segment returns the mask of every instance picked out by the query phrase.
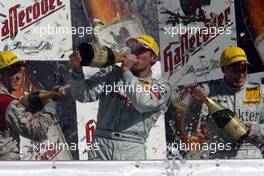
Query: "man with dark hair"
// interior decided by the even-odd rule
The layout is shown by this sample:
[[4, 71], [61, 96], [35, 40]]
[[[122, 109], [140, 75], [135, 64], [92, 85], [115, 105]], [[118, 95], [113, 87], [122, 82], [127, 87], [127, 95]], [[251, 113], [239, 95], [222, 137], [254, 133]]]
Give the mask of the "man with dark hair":
[[[153, 78], [151, 68], [158, 59], [159, 48], [153, 37], [146, 35], [140, 35], [138, 38], [128, 38], [127, 45], [131, 50], [131, 54], [126, 55], [121, 67], [115, 65], [104, 68], [89, 78], [85, 80], [80, 63], [82, 59], [79, 51], [75, 51], [70, 57], [73, 68], [71, 76], [71, 88], [74, 98], [81, 102], [91, 102], [99, 99], [99, 107], [98, 111], [95, 138], [94, 142], [98, 144], [100, 150], [92, 150], [89, 152], [88, 159], [96, 160], [133, 160], [146, 159], [145, 145], [144, 145], [150, 130], [157, 120], [160, 115], [166, 111], [170, 100], [171, 92], [169, 83], [162, 79], [158, 80]], [[111, 93], [104, 90], [110, 86], [112, 89]]]

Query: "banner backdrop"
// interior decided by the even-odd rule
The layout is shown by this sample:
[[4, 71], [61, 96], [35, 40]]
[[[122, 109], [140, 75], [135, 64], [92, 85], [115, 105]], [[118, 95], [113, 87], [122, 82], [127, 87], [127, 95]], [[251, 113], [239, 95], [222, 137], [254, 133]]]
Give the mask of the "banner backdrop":
[[233, 45], [242, 47], [245, 50], [250, 63], [250, 72], [256, 74], [250, 74], [248, 79], [251, 83], [262, 84], [261, 77], [263, 77], [263, 68], [262, 55], [263, 49], [262, 45], [263, 37], [263, 23], [258, 14], [262, 13], [263, 1], [249, 1], [245, 0], [235, 1], [199, 0], [183, 0], [171, 1], [163, 0], [158, 5], [159, 17], [162, 70], [163, 77], [169, 80], [173, 90], [172, 99], [172, 103], [165, 116], [167, 148], [167, 152], [168, 158], [178, 158], [199, 159], [208, 158], [210, 150], [197, 149], [189, 146], [210, 144], [209, 134], [210, 134], [208, 123], [202, 123], [198, 115], [201, 112], [197, 112], [193, 106], [192, 98], [188, 91], [188, 85], [193, 84], [202, 83], [223, 78], [223, 74], [219, 66], [220, 59], [222, 51], [228, 46]]
[[234, 3], [230, 1], [204, 0], [199, 1], [195, 0], [177, 0], [173, 1], [163, 0], [158, 4], [159, 16], [159, 31], [161, 51], [163, 77], [169, 80], [172, 86], [180, 85], [222, 78], [222, 74], [219, 68], [219, 56], [224, 48], [230, 45], [237, 45], [235, 25], [236, 26]]
[[[83, 42], [97, 42], [121, 53], [127, 38], [137, 36], [144, 33], [154, 36], [160, 43], [160, 61], [153, 66], [153, 76], [157, 78], [162, 77], [169, 80], [173, 91], [171, 104], [166, 114], [161, 116], [152, 128], [146, 143], [147, 159], [178, 159], [186, 156], [191, 159], [199, 159], [208, 154], [200, 151], [189, 150], [183, 151], [173, 150], [172, 144], [183, 142], [188, 144], [208, 142], [208, 126], [202, 124], [199, 129], [195, 128], [199, 121], [198, 119], [184, 119], [184, 113], [189, 109], [190, 95], [186, 94], [186, 85], [224, 78], [219, 66], [220, 53], [229, 45], [237, 45], [244, 48], [252, 65], [250, 72], [255, 73], [250, 75], [250, 81], [261, 83], [263, 75], [263, 21], [261, 17], [264, 7], [263, 0], [242, 0], [234, 2], [233, 0], [161, 0], [153, 2], [152, 0], [82, 0], [78, 1], [62, 0], [23, 0], [0, 1], [0, 51], [12, 50], [21, 60], [30, 60], [29, 67], [23, 72], [23, 84], [20, 89], [12, 93], [17, 97], [21, 97], [39, 89], [50, 90], [58, 85], [65, 86], [69, 84], [69, 76], [71, 68], [69, 61], [69, 54]], [[33, 141], [21, 137], [20, 146], [21, 160], [88, 160], [88, 151], [99, 148], [92, 144], [96, 129], [98, 106], [98, 101], [89, 103], [81, 103], [73, 99], [69, 89], [66, 89], [66, 96], [57, 101], [57, 115], [56, 124], [50, 128], [47, 141]], [[86, 79], [100, 70], [97, 68], [84, 67], [84, 72]]]
[[[62, 62], [69, 59], [65, 56], [72, 50], [72, 36], [74, 33], [74, 28], [71, 28], [71, 20], [70, 1], [66, 0], [48, 0], [28, 1], [1, 1], [0, 8], [0, 27], [1, 33], [0, 46], [0, 50], [12, 50], [21, 60], [30, 60], [29, 65], [26, 69], [22, 79], [23, 83], [19, 90], [12, 93], [18, 97], [26, 95], [33, 91], [41, 89], [49, 90], [58, 85], [66, 85], [68, 80], [69, 62]], [[77, 131], [75, 119], [76, 119], [75, 111], [76, 111], [75, 103], [68, 91], [66, 96], [57, 102], [57, 123], [49, 129], [48, 135], [48, 139], [44, 141], [34, 141], [21, 137], [20, 146], [20, 160], [67, 160], [78, 159], [77, 153], [78, 149], [69, 150], [71, 141], [77, 145]]]
[[[19, 3], [15, 1], [1, 2], [0, 10], [1, 30], [1, 35], [0, 50], [11, 50], [20, 58], [24, 60], [30, 60], [30, 66], [25, 70], [23, 81], [23, 86], [13, 94], [19, 97], [26, 95], [30, 92], [42, 89], [49, 90], [58, 85], [64, 86], [68, 84], [70, 67], [69, 56], [73, 49], [83, 42], [99, 42], [115, 50], [119, 51], [128, 37], [135, 36], [145, 32], [157, 38], [157, 13], [156, 5], [149, 0], [145, 1], [134, 1], [114, 0], [104, 1], [84, 0], [80, 1], [58, 0], [39, 0], [37, 1], [20, 1]], [[58, 121], [56, 126], [50, 128], [48, 140], [44, 141], [31, 141], [22, 137], [20, 142], [21, 150], [21, 159], [26, 160], [50, 160], [54, 159], [59, 160], [65, 160], [76, 159], [87, 160], [87, 152], [92, 149], [91, 143], [96, 127], [96, 116], [98, 108], [97, 102], [89, 103], [85, 104], [74, 101], [68, 88], [66, 96], [57, 102]], [[147, 143], [146, 149], [148, 159], [166, 159], [165, 129], [164, 120], [161, 116], [150, 133]], [[93, 74], [100, 69], [92, 69], [87, 66], [84, 70], [86, 77]], [[160, 67], [160, 63], [156, 63], [153, 73], [158, 77], [161, 77]], [[147, 18], [144, 16], [154, 14]], [[42, 146], [41, 151], [38, 146]]]
[[70, 2], [66, 0], [40, 0], [38, 1], [5, 1], [1, 2], [0, 10], [1, 32], [1, 41], [0, 50], [6, 50], [8, 49], [13, 51], [20, 57], [24, 59], [31, 60], [66, 60], [69, 58], [64, 57], [66, 52], [72, 48], [72, 34], [75, 31], [71, 27]]

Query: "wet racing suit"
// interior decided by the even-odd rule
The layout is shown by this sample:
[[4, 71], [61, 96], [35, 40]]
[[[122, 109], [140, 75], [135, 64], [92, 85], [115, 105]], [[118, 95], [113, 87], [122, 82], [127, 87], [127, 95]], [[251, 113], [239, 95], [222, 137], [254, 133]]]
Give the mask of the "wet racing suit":
[[248, 140], [238, 145], [233, 143], [226, 138], [221, 132], [219, 128], [211, 117], [212, 116], [208, 116], [208, 110], [207, 105], [203, 104], [200, 117], [201, 123], [207, 123], [209, 128], [210, 143], [216, 143], [219, 147], [220, 143], [224, 144], [225, 148], [221, 147], [215, 150], [209, 154], [209, 158], [234, 158], [238, 159], [253, 158], [262, 158], [261, 150], [260, 152], [259, 147], [264, 141], [264, 101], [263, 97], [264, 93], [264, 88], [262, 85], [250, 83], [246, 83], [243, 87], [239, 88], [233, 88], [228, 85], [224, 80], [214, 80], [203, 86], [207, 92], [210, 97], [217, 102], [228, 108], [236, 113], [240, 120], [247, 122], [251, 122], [256, 130], [256, 134], [255, 138], [251, 141]]
[[20, 140], [19, 135], [37, 141], [42, 140], [47, 138], [47, 132], [49, 127], [55, 123], [56, 112], [55, 109], [56, 103], [52, 101], [48, 102], [41, 111], [34, 114], [28, 112], [25, 108], [17, 98], [12, 96], [4, 86], [0, 83], [0, 143], [0, 160], [19, 160], [20, 158], [19, 144]]
[[[145, 142], [149, 134], [151, 128], [157, 120], [160, 115], [165, 112], [168, 106], [171, 92], [169, 84], [164, 79], [156, 80], [150, 77], [151, 75], [145, 78], [139, 78], [135, 76], [129, 71], [123, 72], [119, 66], [113, 65], [102, 69], [87, 79], [85, 80], [83, 73], [78, 73], [72, 71], [70, 82], [71, 86], [72, 94], [74, 98], [81, 102], [91, 102], [99, 99], [99, 107], [98, 111], [96, 129], [94, 142], [97, 142], [99, 150], [90, 150], [88, 157], [89, 160], [129, 160], [146, 159], [145, 146]], [[106, 90], [112, 87], [112, 91], [110, 92]], [[132, 90], [127, 87], [132, 86]], [[155, 86], [157, 90], [153, 90]]]

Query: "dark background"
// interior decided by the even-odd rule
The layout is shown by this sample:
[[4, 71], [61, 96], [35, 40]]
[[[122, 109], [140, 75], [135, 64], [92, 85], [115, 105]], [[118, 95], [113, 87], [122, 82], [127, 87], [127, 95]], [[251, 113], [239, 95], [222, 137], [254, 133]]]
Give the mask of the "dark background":
[[[252, 73], [259, 72], [264, 70], [262, 61], [261, 60], [254, 45], [254, 41], [250, 37], [248, 28], [251, 24], [247, 21], [247, 8], [246, 3], [245, 5], [246, 0], [236, 0], [235, 3], [236, 22], [237, 38], [238, 42], [238, 46], [244, 49], [247, 55], [247, 57], [251, 65], [249, 72]], [[242, 37], [241, 37], [240, 33], [244, 33], [246, 34]], [[262, 18], [264, 17], [260, 17], [258, 18]], [[245, 14], [245, 16], [242, 15]]]

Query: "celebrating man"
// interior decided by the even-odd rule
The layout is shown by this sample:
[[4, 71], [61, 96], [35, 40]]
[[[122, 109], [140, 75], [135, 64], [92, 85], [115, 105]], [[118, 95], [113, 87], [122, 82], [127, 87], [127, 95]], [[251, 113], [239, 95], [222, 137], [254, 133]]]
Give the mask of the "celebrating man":
[[[146, 159], [145, 146], [145, 142], [149, 134], [150, 130], [160, 115], [166, 111], [169, 103], [171, 92], [169, 83], [163, 79], [157, 80], [153, 78], [151, 68], [157, 60], [159, 52], [159, 48], [155, 40], [151, 36], [145, 35], [141, 35], [136, 38], [131, 38], [127, 41], [127, 45], [131, 50], [131, 54], [126, 55], [121, 67], [115, 65], [107, 67], [98, 72], [85, 81], [80, 63], [82, 58], [80, 53], [84, 51], [75, 51], [70, 57], [73, 67], [71, 78], [72, 95], [80, 102], [90, 102], [99, 99], [99, 106], [97, 118], [97, 125], [94, 142], [98, 143], [100, 150], [91, 150], [89, 153], [89, 159], [106, 160], [131, 160]], [[104, 90], [107, 87], [112, 87], [112, 92], [110, 93]]]

